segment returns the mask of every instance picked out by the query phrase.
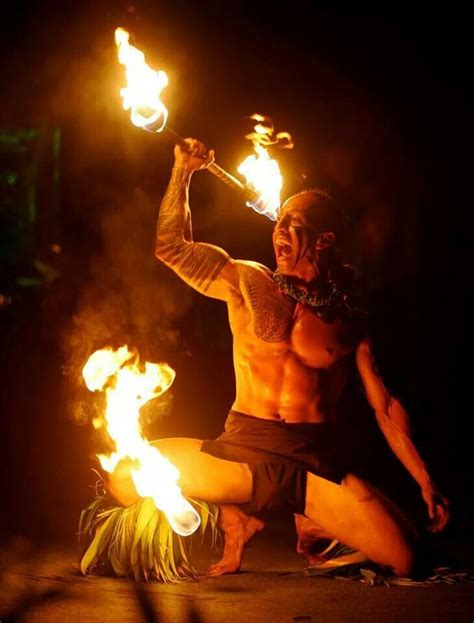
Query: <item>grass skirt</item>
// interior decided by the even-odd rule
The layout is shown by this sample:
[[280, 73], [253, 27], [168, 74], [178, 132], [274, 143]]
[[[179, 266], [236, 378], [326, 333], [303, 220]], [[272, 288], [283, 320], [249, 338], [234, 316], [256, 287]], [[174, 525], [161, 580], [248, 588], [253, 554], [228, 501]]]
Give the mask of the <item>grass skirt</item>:
[[217, 527], [218, 507], [212, 503], [188, 499], [201, 517], [200, 527], [192, 536], [184, 537], [177, 535], [172, 529], [164, 513], [156, 508], [151, 498], [144, 498], [129, 507], [118, 506], [107, 496], [99, 496], [81, 514], [79, 525], [79, 536], [82, 549], [80, 567], [83, 574], [114, 575], [118, 577], [126, 577], [141, 581], [177, 582], [198, 578], [198, 574], [191, 561], [192, 549], [203, 543], [207, 536], [214, 548], [220, 533]]

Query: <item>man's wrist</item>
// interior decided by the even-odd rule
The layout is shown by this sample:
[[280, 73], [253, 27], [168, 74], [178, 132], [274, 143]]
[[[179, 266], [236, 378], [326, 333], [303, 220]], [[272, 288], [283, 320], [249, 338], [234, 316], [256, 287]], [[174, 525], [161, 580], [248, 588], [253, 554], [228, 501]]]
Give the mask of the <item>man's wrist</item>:
[[429, 488], [433, 488], [434, 484], [431, 478], [428, 474], [426, 474], [420, 479], [419, 484], [419, 485], [422, 490]]
[[178, 177], [181, 179], [188, 180], [191, 178], [193, 171], [194, 170], [188, 167], [175, 164], [172, 168], [172, 169], [171, 173], [173, 177]]

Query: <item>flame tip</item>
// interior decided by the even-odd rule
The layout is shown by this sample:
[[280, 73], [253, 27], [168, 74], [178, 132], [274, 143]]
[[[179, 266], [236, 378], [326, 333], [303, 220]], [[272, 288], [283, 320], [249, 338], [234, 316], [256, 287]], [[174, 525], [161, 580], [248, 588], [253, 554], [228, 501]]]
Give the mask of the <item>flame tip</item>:
[[280, 198], [283, 182], [278, 162], [270, 157], [267, 149], [271, 147], [289, 148], [293, 147], [293, 139], [288, 132], [275, 133], [273, 121], [270, 117], [259, 113], [255, 113], [248, 118], [256, 122], [252, 131], [244, 137], [251, 141], [256, 154], [247, 157], [238, 168], [239, 173], [246, 177], [247, 187], [254, 189], [260, 196], [255, 202], [252, 198], [246, 203], [258, 212], [263, 214], [272, 220], [276, 220], [280, 206]]
[[93, 353], [87, 361], [83, 369], [83, 375], [89, 390], [105, 389], [107, 402], [104, 418], [95, 418], [94, 423], [105, 424], [109, 435], [115, 446], [113, 453], [97, 455], [103, 469], [110, 473], [123, 470], [131, 477], [137, 493], [142, 497], [150, 497], [157, 508], [163, 510], [175, 531], [186, 536], [195, 531], [199, 525], [199, 517], [192, 506], [182, 495], [178, 483], [180, 475], [178, 469], [165, 457], [143, 436], [140, 425], [140, 408], [149, 401], [167, 390], [174, 381], [175, 372], [168, 364], [147, 362], [141, 365], [138, 351], [125, 345], [117, 349], [106, 347]]
[[127, 85], [119, 90], [123, 100], [123, 110], [130, 110], [130, 117], [133, 124], [138, 127], [152, 126], [154, 131], [161, 132], [167, 121], [168, 112], [160, 98], [161, 92], [168, 84], [168, 76], [163, 70], [155, 71], [147, 63], [143, 52], [129, 43], [130, 35], [125, 29], [120, 27], [115, 30], [115, 38], [119, 63], [125, 66]]

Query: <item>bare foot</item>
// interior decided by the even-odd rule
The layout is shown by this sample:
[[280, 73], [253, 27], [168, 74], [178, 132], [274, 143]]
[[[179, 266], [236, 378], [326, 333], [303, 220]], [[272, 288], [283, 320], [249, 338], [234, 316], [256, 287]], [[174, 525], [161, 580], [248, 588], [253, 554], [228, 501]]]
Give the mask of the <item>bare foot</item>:
[[309, 567], [316, 567], [322, 570], [329, 570], [352, 564], [367, 561], [367, 557], [359, 551], [355, 551], [332, 558], [329, 557], [333, 548], [340, 544], [337, 539], [333, 539], [326, 548], [315, 554], [312, 549], [317, 541], [322, 539], [315, 538], [316, 531], [312, 531], [314, 532], [305, 540], [303, 535], [302, 540], [298, 540], [297, 552], [305, 557]]
[[332, 540], [332, 537], [324, 531], [321, 527], [311, 520], [303, 515], [295, 514], [295, 524], [297, 531], [298, 538], [297, 545], [297, 553], [303, 556], [310, 566], [316, 566], [322, 564], [327, 560], [324, 555], [329, 549], [328, 547], [323, 551], [315, 552], [315, 546], [322, 543], [328, 539]]
[[336, 558], [327, 560], [322, 556], [322, 560], [312, 564], [310, 562], [310, 566], [315, 567], [322, 570], [329, 570], [352, 564], [363, 562], [369, 560], [365, 555], [358, 551], [357, 551], [342, 555]]
[[305, 515], [295, 514], [294, 516], [295, 520], [295, 524], [297, 532], [299, 538], [312, 538], [313, 540], [326, 539], [330, 539], [334, 538], [325, 531], [317, 524], [312, 520], [304, 516]]
[[309, 551], [299, 551], [298, 549], [298, 553], [302, 555], [306, 561], [307, 565], [312, 567], [319, 566], [327, 561], [325, 557], [319, 554], [315, 553], [314, 554]]
[[262, 530], [265, 524], [262, 520], [252, 516], [248, 516], [240, 510], [237, 506], [231, 505], [220, 505], [218, 525], [224, 532], [224, 546], [222, 558], [219, 562], [211, 566], [206, 575], [208, 577], [214, 577], [225, 574], [234, 573], [240, 569], [245, 545], [249, 542], [256, 533]]

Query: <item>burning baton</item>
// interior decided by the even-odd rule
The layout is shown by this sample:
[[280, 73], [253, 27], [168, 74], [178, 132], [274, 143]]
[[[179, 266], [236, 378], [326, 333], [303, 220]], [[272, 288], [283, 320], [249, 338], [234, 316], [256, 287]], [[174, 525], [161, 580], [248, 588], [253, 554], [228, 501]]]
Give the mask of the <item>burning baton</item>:
[[[167, 391], [176, 376], [174, 370], [165, 363], [158, 364], [147, 362], [142, 366], [136, 353], [124, 346], [116, 350], [106, 348], [92, 353], [83, 369], [83, 377], [89, 391], [103, 391], [106, 395], [106, 409], [103, 417], [95, 419], [93, 423], [97, 429], [105, 425], [115, 449], [109, 454], [98, 455], [102, 468], [112, 474], [123, 460], [131, 463], [130, 474], [137, 492], [143, 498], [151, 498], [157, 508], [165, 514], [173, 530], [179, 535], [187, 536], [195, 532], [200, 524], [200, 516], [182, 493], [178, 484], [179, 470], [143, 436], [140, 424], [140, 409], [145, 403]], [[256, 153], [247, 157], [237, 170], [247, 178], [245, 185], [214, 162], [208, 166], [207, 170], [245, 197], [247, 205], [272, 220], [276, 220], [280, 204], [282, 178], [277, 161], [270, 158], [267, 148], [273, 146], [292, 148], [292, 137], [286, 132], [275, 134], [271, 120], [261, 115], [252, 115], [256, 123], [254, 131], [246, 136], [252, 143]], [[167, 126], [168, 112], [160, 98], [161, 91], [169, 84], [165, 71], [154, 71], [147, 64], [143, 53], [129, 43], [129, 33], [119, 27], [115, 32], [119, 62], [125, 66], [127, 86], [121, 89], [124, 110], [130, 110], [132, 124], [149, 132], [160, 133], [187, 151], [190, 147], [181, 136]]]
[[[275, 134], [272, 121], [267, 117], [256, 114], [251, 117], [256, 123], [254, 131], [246, 136], [253, 144], [256, 155], [248, 156], [238, 168], [238, 172], [245, 176], [247, 181], [245, 185], [213, 161], [206, 169], [246, 198], [247, 205], [272, 220], [276, 220], [280, 204], [280, 195], [283, 182], [278, 163], [268, 155], [268, 147], [292, 148], [293, 144], [291, 135], [285, 131]], [[152, 133], [160, 133], [187, 151], [189, 147], [184, 139], [167, 125], [168, 112], [160, 97], [162, 91], [168, 84], [167, 74], [163, 71], [155, 71], [146, 63], [144, 53], [129, 43], [130, 34], [122, 28], [116, 28], [115, 35], [119, 62], [125, 66], [127, 86], [121, 89], [124, 110], [130, 110], [131, 120], [134, 125]]]

